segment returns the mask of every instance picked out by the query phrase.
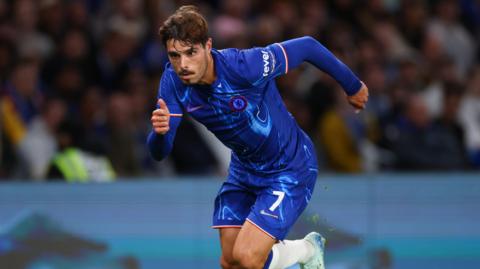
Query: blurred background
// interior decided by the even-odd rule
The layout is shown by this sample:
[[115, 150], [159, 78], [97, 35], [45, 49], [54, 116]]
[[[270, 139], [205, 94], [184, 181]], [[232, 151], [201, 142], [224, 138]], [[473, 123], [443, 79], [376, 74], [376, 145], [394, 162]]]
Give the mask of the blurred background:
[[[207, 18], [215, 48], [263, 46], [292, 38], [309, 35], [319, 40], [351, 68], [369, 87], [370, 99], [365, 111], [356, 115], [346, 102], [339, 84], [307, 63], [276, 80], [287, 108], [315, 142], [321, 171], [314, 199], [291, 234], [298, 237], [312, 229], [323, 231], [331, 242], [329, 268], [480, 268], [480, 0], [297, 0], [224, 0], [210, 1], [138, 0], [0, 0], [0, 268], [218, 268], [219, 245], [216, 232], [209, 229], [214, 197], [227, 171], [231, 153], [202, 127], [186, 116], [180, 126], [171, 155], [161, 163], [151, 159], [145, 144], [151, 113], [155, 106], [158, 85], [167, 57], [157, 35], [160, 24], [182, 4], [196, 4]], [[78, 185], [71, 182], [91, 183]]]

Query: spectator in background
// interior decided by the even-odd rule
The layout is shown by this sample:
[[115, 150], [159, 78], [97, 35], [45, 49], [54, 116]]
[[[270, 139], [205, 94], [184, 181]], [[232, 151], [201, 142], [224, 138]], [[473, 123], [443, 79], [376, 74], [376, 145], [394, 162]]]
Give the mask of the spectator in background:
[[459, 145], [458, 147], [461, 152], [462, 159], [461, 162], [463, 163], [459, 168], [465, 169], [469, 167], [469, 162], [466, 149], [465, 138], [465, 132], [459, 121], [459, 110], [461, 101], [464, 94], [464, 86], [460, 84], [453, 82], [449, 82], [444, 85], [442, 110], [440, 114], [434, 119], [433, 125], [440, 129], [445, 129], [446, 132], [451, 133], [456, 141], [455, 143]]
[[420, 50], [423, 41], [425, 37], [426, 28], [428, 16], [428, 8], [425, 1], [411, 0], [400, 1], [400, 8], [398, 24], [400, 31], [411, 46], [418, 50]]
[[[151, 100], [154, 100], [154, 91], [145, 91], [145, 89], [155, 88], [154, 86], [150, 87], [150, 82], [148, 78], [141, 68], [138, 67], [131, 69], [124, 83], [124, 91], [128, 94], [131, 103], [132, 121], [133, 126], [132, 128], [135, 141], [134, 146], [135, 144], [134, 152], [141, 169], [138, 173], [146, 174], [159, 172], [161, 171], [156, 171], [157, 167], [162, 166], [157, 162], [156, 162], [151, 158], [144, 141], [150, 130], [149, 126], [148, 115], [150, 114]], [[152, 83], [157, 83], [156, 81]]]
[[465, 131], [466, 145], [467, 151], [470, 157], [471, 162], [476, 168], [480, 168], [480, 66], [477, 65], [469, 77], [467, 87], [467, 91], [461, 102], [460, 108], [459, 119]]
[[107, 156], [111, 161], [114, 169], [120, 177], [131, 177], [140, 175], [141, 169], [140, 159], [136, 153], [136, 148], [135, 124], [133, 116], [133, 110], [131, 98], [129, 95], [122, 93], [114, 93], [109, 97], [107, 107], [107, 134], [106, 138], [107, 144]]
[[475, 44], [471, 35], [461, 23], [459, 20], [459, 1], [453, 0], [441, 0], [436, 2], [435, 7], [435, 14], [434, 18], [430, 20], [428, 27], [429, 34], [439, 41], [444, 50], [454, 61], [462, 77], [466, 75], [472, 65], [476, 55], [475, 50]]
[[384, 52], [381, 45], [377, 44], [374, 39], [370, 38], [364, 38], [358, 42], [357, 48], [357, 52], [358, 64], [363, 68], [363, 66], [367, 66], [373, 64], [381, 65], [385, 68], [385, 72], [387, 72], [387, 68], [385, 65], [385, 59]]
[[20, 143], [18, 147], [19, 157], [19, 165], [17, 175], [22, 178], [30, 178], [36, 181], [42, 180], [46, 178], [48, 168], [50, 161], [57, 152], [58, 151], [58, 147], [55, 136], [61, 122], [65, 120], [67, 110], [66, 105], [61, 99], [55, 98], [50, 98], [43, 104], [40, 115], [35, 116], [28, 128], [25, 137]]
[[54, 41], [48, 34], [43, 33], [38, 30], [38, 23], [39, 11], [38, 6], [39, 2], [31, 0], [21, 0], [17, 1], [14, 1], [12, 7], [14, 16], [12, 25], [6, 27], [11, 27], [9, 33], [11, 33], [9, 37], [14, 40], [18, 53], [21, 58], [34, 58], [38, 60], [41, 60], [46, 58], [52, 54], [55, 48]]
[[[56, 53], [45, 62], [42, 69], [42, 76], [47, 84], [54, 87], [56, 77], [66, 68], [76, 69], [79, 73], [81, 82], [77, 81], [75, 83], [88, 84], [93, 83], [97, 81], [97, 77], [98, 69], [95, 63], [91, 46], [91, 41], [85, 31], [78, 28], [71, 28], [63, 34], [57, 47]], [[78, 88], [81, 85], [77, 85]]]
[[107, 152], [107, 140], [106, 135], [107, 131], [106, 120], [106, 108], [105, 104], [108, 100], [106, 96], [102, 93], [102, 89], [96, 86], [90, 86], [84, 90], [83, 95], [79, 103], [79, 115], [75, 122], [78, 129], [77, 133], [80, 138], [79, 147], [87, 151], [97, 154], [101, 154], [105, 155]]
[[99, 68], [99, 84], [109, 93], [121, 88], [121, 82], [128, 72], [128, 69], [132, 66], [133, 57], [139, 44], [139, 36], [138, 29], [127, 21], [115, 21], [113, 20], [108, 23], [109, 27], [102, 41], [102, 45], [96, 59], [96, 62]]
[[0, 39], [0, 87], [4, 85], [8, 78], [9, 74], [10, 71], [16, 59], [15, 58], [15, 50], [13, 44], [9, 40], [5, 39]]
[[144, 7], [145, 1], [139, 0], [117, 0], [115, 1], [100, 1], [97, 20], [95, 25], [98, 35], [101, 36], [112, 30], [112, 23], [117, 25], [120, 29], [126, 26], [133, 29], [139, 40], [143, 39], [145, 34], [147, 33], [147, 20]]
[[66, 64], [57, 74], [53, 79], [50, 90], [53, 90], [53, 94], [57, 95], [64, 100], [68, 107], [68, 118], [73, 121], [78, 117], [79, 103], [86, 85], [84, 84], [85, 80], [83, 79], [82, 74], [80, 70], [77, 65], [71, 64]]
[[91, 28], [89, 15], [87, 7], [87, 1], [79, 0], [75, 0], [73, 1], [69, 1], [66, 5], [66, 17], [68, 28], [73, 29], [80, 29], [83, 31], [89, 31]]
[[56, 134], [57, 142], [59, 150], [51, 160], [48, 170], [47, 179], [52, 180], [64, 180], [69, 183], [80, 182], [110, 182], [114, 180], [116, 175], [111, 163], [104, 155], [94, 154], [81, 149], [77, 146], [78, 142], [78, 138], [75, 134], [76, 130], [76, 126], [70, 122], [65, 121], [60, 124]]
[[4, 131], [8, 141], [14, 145], [18, 145], [24, 137], [29, 124], [38, 113], [44, 97], [40, 87], [38, 71], [38, 66], [36, 62], [29, 60], [25, 60], [17, 63], [14, 68], [11, 75], [2, 91], [1, 105], [2, 113], [2, 121], [4, 125]]
[[98, 84], [109, 93], [121, 89], [123, 79], [126, 77], [130, 68], [141, 61], [137, 58], [138, 50], [141, 46], [144, 38], [147, 33], [147, 22], [143, 15], [143, 6], [142, 1], [136, 0], [128, 1], [104, 1], [97, 18], [95, 27], [98, 42], [100, 45], [99, 50], [96, 55], [96, 64], [98, 67]]
[[369, 138], [369, 134], [371, 126], [360, 118], [354, 112], [346, 101], [344, 97], [337, 88], [329, 93], [333, 96], [328, 97], [330, 101], [325, 111], [320, 117], [316, 127], [317, 133], [315, 140], [320, 141], [320, 149], [323, 154], [328, 169], [336, 172], [351, 173], [356, 173], [363, 172], [365, 167], [362, 153], [362, 146]]
[[[265, 8], [269, 10], [268, 15], [277, 19], [279, 23], [276, 27], [277, 27], [277, 31], [280, 36], [279, 38], [281, 39], [286, 36], [290, 34], [295, 32], [299, 25], [300, 17], [298, 10], [298, 6], [291, 1], [272, 1], [272, 3], [264, 3]], [[270, 40], [270, 42], [274, 42], [274, 40]]]
[[397, 63], [401, 60], [415, 57], [416, 53], [412, 47], [408, 44], [392, 22], [388, 21], [381, 21], [376, 23], [372, 27], [372, 33], [376, 43], [382, 47], [382, 50], [385, 54], [386, 60], [389, 62]]
[[65, 30], [67, 26], [66, 21], [66, 16], [65, 1], [57, 0], [40, 0], [35, 2], [37, 2], [39, 10], [39, 29], [53, 39], [54, 42], [58, 42], [60, 39], [62, 34]]
[[397, 63], [398, 75], [396, 78], [397, 82], [402, 85], [402, 88], [406, 90], [410, 93], [417, 93], [422, 91], [425, 87], [425, 71], [417, 60], [411, 57], [409, 57], [401, 60]]
[[447, 85], [455, 85], [461, 83], [460, 75], [456, 66], [452, 59], [447, 56], [443, 56], [435, 65], [435, 72], [432, 73], [432, 77], [430, 77], [430, 82], [426, 86], [421, 92], [421, 94], [427, 106], [429, 114], [433, 117], [439, 117], [445, 104], [444, 99], [444, 95], [446, 91], [451, 91], [447, 89]]
[[369, 87], [370, 92], [369, 100], [369, 104], [366, 110], [369, 114], [373, 115], [380, 120], [382, 120], [386, 118], [391, 110], [391, 103], [389, 97], [387, 93], [389, 89], [388, 90], [387, 78], [385, 73], [386, 68], [380, 63], [371, 62], [373, 63], [364, 66], [362, 71], [363, 75], [364, 81]]
[[[259, 46], [264, 46], [273, 42], [279, 39], [282, 34], [279, 19], [271, 15], [262, 15], [257, 18], [251, 27], [252, 29], [252, 41]], [[248, 40], [245, 36], [245, 32], [238, 35], [235, 43], [231, 43], [231, 47], [229, 42], [226, 47], [248, 48]], [[241, 40], [243, 42], [237, 42]]]
[[[288, 35], [290, 36], [300, 36], [307, 35], [315, 37], [320, 35], [317, 33], [324, 31], [327, 27], [328, 19], [329, 15], [326, 5], [324, 1], [308, 0], [298, 7], [302, 10], [299, 12], [303, 15], [300, 18], [300, 23], [299, 27], [294, 21], [290, 22], [296, 26], [292, 29], [295, 30]], [[334, 25], [328, 25], [330, 28]]]
[[462, 146], [456, 135], [449, 129], [442, 125], [437, 125], [433, 124], [433, 120], [429, 114], [427, 107], [422, 97], [417, 94], [411, 94], [406, 103], [404, 111], [398, 119], [395, 126], [396, 130], [396, 135], [392, 142], [392, 148], [396, 158], [396, 168], [405, 171], [447, 170], [458, 170], [465, 169], [465, 164]]
[[445, 52], [440, 41], [432, 34], [427, 32], [422, 42], [421, 51], [424, 60], [425, 66], [429, 75], [435, 75], [436, 71], [436, 64], [442, 61], [446, 57], [448, 57]]
[[461, 0], [459, 5], [461, 10], [461, 21], [466, 27], [473, 35], [476, 40], [477, 45], [480, 40], [480, 6], [477, 0]]
[[221, 2], [221, 13], [217, 16], [215, 18], [212, 24], [212, 33], [215, 39], [219, 46], [225, 47], [229, 47], [235, 44], [237, 40], [242, 38], [247, 32], [247, 27], [246, 21], [251, 5], [251, 0], [240, 1], [234, 0], [226, 0]]

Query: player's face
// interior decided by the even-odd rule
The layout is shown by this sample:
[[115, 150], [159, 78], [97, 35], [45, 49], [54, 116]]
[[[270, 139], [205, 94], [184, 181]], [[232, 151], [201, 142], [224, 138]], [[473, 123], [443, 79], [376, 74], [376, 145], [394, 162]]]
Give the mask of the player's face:
[[208, 40], [205, 45], [199, 44], [191, 44], [177, 40], [171, 39], [167, 41], [166, 46], [168, 57], [175, 71], [184, 84], [197, 84], [201, 83], [205, 76], [209, 67], [209, 59], [211, 48], [211, 39]]

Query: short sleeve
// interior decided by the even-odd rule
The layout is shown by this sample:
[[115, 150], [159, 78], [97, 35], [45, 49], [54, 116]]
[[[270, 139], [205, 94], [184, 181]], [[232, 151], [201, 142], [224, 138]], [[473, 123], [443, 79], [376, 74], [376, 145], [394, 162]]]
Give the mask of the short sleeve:
[[239, 51], [237, 62], [239, 73], [246, 78], [248, 82], [255, 86], [259, 85], [288, 72], [288, 59], [284, 49], [279, 43], [275, 43], [266, 47], [258, 47]]

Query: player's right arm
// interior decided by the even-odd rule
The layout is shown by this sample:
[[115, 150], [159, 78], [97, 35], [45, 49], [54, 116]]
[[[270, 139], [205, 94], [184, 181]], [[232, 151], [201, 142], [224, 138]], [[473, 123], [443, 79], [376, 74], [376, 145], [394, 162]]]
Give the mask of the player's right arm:
[[166, 157], [171, 152], [176, 131], [181, 121], [182, 113], [182, 108], [175, 94], [176, 85], [173, 79], [167, 70], [166, 70], [162, 76], [158, 92], [156, 109], [152, 113], [151, 119], [152, 129], [147, 139], [147, 144], [152, 157], [159, 161]]

